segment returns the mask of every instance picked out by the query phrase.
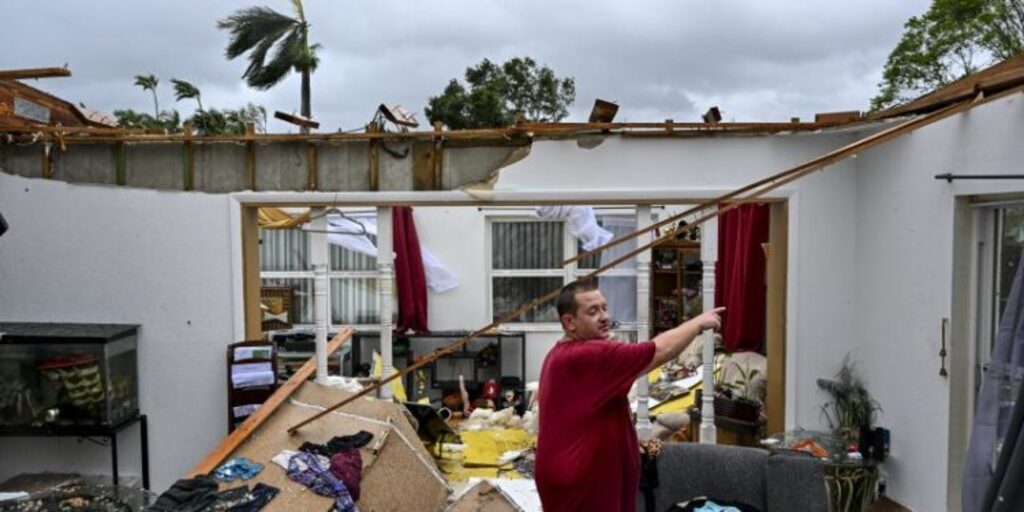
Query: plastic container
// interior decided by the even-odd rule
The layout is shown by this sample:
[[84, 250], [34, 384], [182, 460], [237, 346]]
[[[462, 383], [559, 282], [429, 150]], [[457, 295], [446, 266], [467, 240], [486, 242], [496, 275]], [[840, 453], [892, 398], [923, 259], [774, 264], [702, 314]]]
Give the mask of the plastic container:
[[0, 323], [0, 429], [40, 428], [74, 426], [115, 426], [138, 415], [137, 325], [48, 323]]

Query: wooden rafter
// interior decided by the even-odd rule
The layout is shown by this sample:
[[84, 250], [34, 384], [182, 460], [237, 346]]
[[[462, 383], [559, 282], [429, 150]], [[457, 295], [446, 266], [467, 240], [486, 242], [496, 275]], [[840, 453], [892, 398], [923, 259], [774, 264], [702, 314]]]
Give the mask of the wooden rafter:
[[71, 71], [66, 68], [53, 67], [49, 68], [16, 69], [10, 70], [0, 70], [0, 80], [11, 80], [30, 79], [54, 77], [67, 77], [71, 76]]

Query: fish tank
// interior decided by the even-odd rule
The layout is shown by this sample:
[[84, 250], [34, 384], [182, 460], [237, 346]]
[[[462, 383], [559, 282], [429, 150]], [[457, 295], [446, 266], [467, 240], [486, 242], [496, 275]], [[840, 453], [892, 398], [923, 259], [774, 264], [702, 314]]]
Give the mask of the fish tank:
[[139, 414], [138, 396], [137, 325], [64, 323], [0, 323], [0, 432], [79, 427], [115, 427]]

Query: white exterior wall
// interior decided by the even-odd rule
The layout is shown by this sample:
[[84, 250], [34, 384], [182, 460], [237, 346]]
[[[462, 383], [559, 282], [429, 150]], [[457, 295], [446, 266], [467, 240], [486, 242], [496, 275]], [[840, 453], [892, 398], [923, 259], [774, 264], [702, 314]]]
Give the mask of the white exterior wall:
[[[954, 318], [952, 289], [954, 266], [954, 200], [961, 195], [1024, 192], [1024, 182], [1010, 180], [958, 181], [951, 184], [933, 177], [937, 174], [1024, 174], [1020, 145], [1024, 138], [1024, 97], [1018, 95], [976, 108], [861, 155], [857, 160], [856, 302], [857, 361], [870, 391], [885, 409], [880, 423], [892, 429], [892, 458], [887, 464], [890, 496], [917, 511], [946, 510], [947, 470], [949, 458], [950, 379], [940, 377], [941, 318]], [[947, 369], [955, 358], [970, 357], [961, 339], [958, 345], [947, 344]], [[959, 502], [948, 509], [959, 510]]]
[[[177, 193], [72, 185], [0, 175], [0, 209], [11, 227], [0, 239], [0, 321], [81, 322], [141, 324], [138, 340], [140, 410], [148, 416], [152, 487], [161, 491], [193, 466], [227, 434], [225, 348], [233, 339], [232, 260], [228, 197], [198, 193]], [[109, 449], [71, 438], [0, 438], [0, 481], [23, 472], [50, 471], [110, 474]], [[141, 475], [138, 426], [122, 431], [118, 443], [121, 476]]]

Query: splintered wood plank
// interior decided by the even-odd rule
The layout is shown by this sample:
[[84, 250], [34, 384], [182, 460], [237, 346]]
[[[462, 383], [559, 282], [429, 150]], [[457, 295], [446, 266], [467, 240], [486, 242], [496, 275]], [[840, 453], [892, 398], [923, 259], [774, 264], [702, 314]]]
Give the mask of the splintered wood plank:
[[[254, 413], [250, 416], [219, 445], [212, 451], [189, 473], [189, 478], [209, 473], [225, 460], [228, 456], [275, 412], [279, 406], [283, 403], [315, 372], [316, 366], [315, 357], [312, 357], [286, 382]], [[354, 328], [345, 328], [334, 337], [328, 344], [327, 351], [329, 357], [354, 335]]]

